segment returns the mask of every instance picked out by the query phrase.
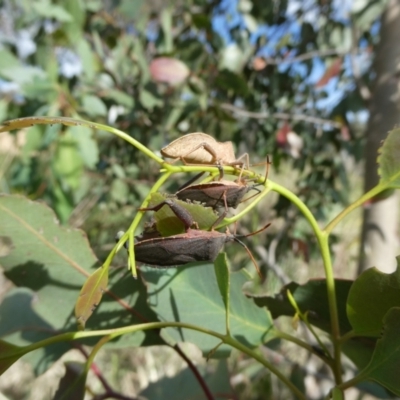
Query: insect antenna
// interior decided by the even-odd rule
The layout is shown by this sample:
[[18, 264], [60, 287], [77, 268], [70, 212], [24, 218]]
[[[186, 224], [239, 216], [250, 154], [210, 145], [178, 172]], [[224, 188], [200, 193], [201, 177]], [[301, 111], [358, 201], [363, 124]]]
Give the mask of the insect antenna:
[[262, 275], [259, 267], [255, 259], [250, 250], [241, 240], [236, 237], [234, 237], [234, 241], [235, 241], [245, 248], [245, 249], [252, 261], [259, 276], [261, 281], [264, 279]]

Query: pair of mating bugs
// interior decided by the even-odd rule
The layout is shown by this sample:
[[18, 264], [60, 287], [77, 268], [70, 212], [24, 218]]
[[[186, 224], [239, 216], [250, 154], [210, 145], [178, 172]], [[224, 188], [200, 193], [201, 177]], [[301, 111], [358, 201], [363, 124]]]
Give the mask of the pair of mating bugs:
[[[139, 211], [157, 211], [164, 206], [169, 206], [174, 213], [183, 223], [185, 227], [185, 233], [166, 237], [148, 237], [145, 232], [135, 245], [135, 260], [146, 264], [164, 267], [172, 267], [198, 261], [214, 261], [226, 242], [236, 241], [247, 249], [259, 273], [259, 269], [247, 247], [239, 240], [238, 236], [229, 232], [223, 233], [214, 230], [206, 231], [191, 228], [197, 225], [192, 216], [186, 209], [171, 199], [167, 199], [153, 207], [139, 209]], [[222, 165], [242, 166], [242, 170], [246, 164], [240, 160], [247, 157], [247, 168], [249, 164], [247, 153], [237, 160], [234, 154], [232, 142], [218, 142], [209, 135], [202, 133], [192, 133], [179, 138], [161, 150], [161, 154], [165, 157], [180, 160], [186, 164], [216, 165], [221, 167]], [[179, 200], [200, 202], [203, 206], [215, 208], [225, 207], [225, 211], [212, 226], [217, 225], [226, 214], [228, 207], [236, 208], [242, 200], [245, 194], [256, 187], [248, 185], [240, 176], [237, 182], [222, 180], [223, 169], [220, 168], [220, 180], [202, 184], [188, 185], [182, 188], [175, 194]], [[267, 165], [267, 171], [265, 181], [267, 177], [269, 162]], [[252, 236], [258, 231], [246, 236]]]

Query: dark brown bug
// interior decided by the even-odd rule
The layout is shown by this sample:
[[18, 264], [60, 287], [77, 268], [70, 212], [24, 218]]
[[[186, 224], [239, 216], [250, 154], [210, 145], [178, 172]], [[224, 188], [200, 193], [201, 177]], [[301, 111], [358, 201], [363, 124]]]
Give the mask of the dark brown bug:
[[[236, 208], [240, 203], [247, 192], [254, 190], [260, 191], [257, 188], [258, 185], [254, 185], [249, 186], [246, 181], [239, 176], [237, 181], [220, 180], [202, 184], [197, 184], [185, 186], [175, 194], [179, 200], [184, 200], [197, 201], [202, 203], [206, 206], [214, 208], [225, 207], [226, 212], [228, 207]], [[267, 179], [270, 165], [269, 158], [267, 158], [267, 164], [265, 178], [263, 183], [259, 185], [264, 185]]]
[[212, 262], [214, 261], [226, 242], [236, 239], [234, 235], [225, 234], [215, 231], [204, 231], [193, 229], [188, 229], [186, 233], [167, 237], [145, 240], [139, 242], [135, 244], [135, 259], [146, 264], [167, 267], [172, 267], [198, 261], [207, 261]]
[[248, 186], [242, 181], [239, 183], [233, 181], [221, 180], [202, 184], [191, 185], [177, 192], [176, 195], [178, 199], [186, 201], [197, 201], [202, 203], [206, 206], [214, 208], [223, 207], [227, 208], [230, 207], [235, 208], [239, 205], [245, 194], [254, 188]]
[[184, 225], [186, 232], [190, 227], [194, 226], [198, 229], [197, 223], [193, 219], [192, 215], [186, 209], [170, 199], [167, 199], [152, 207], [144, 208], [137, 209], [140, 211], [157, 211], [161, 209], [165, 205], [169, 206], [175, 214], [179, 220], [181, 220]]
[[[193, 217], [185, 210], [182, 212], [183, 207], [171, 200], [166, 200], [153, 207], [140, 209], [141, 211], [150, 210], [156, 211], [165, 205], [169, 205], [178, 218], [182, 220], [186, 228], [186, 233], [165, 237], [142, 240], [135, 243], [135, 260], [146, 264], [165, 267], [173, 267], [186, 264], [191, 262], [202, 261], [213, 262], [222, 249], [225, 243], [231, 241], [236, 241], [245, 248], [252, 260], [260, 277], [261, 277], [260, 271], [250, 251], [244, 243], [240, 241], [237, 235], [232, 234], [228, 231], [223, 233], [212, 230], [206, 231], [190, 228], [193, 224]], [[260, 230], [242, 237], [251, 236], [261, 231]], [[267, 224], [262, 230], [266, 229], [271, 224]], [[219, 217], [216, 223], [220, 221]]]

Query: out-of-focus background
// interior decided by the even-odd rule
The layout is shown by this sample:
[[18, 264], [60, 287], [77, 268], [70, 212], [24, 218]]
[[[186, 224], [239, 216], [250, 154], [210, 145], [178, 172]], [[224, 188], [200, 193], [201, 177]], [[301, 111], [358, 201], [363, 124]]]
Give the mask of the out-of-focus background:
[[[115, 126], [157, 152], [167, 143], [186, 133], [204, 131], [220, 141], [234, 141], [237, 156], [247, 152], [252, 163], [263, 163], [268, 154], [272, 161], [270, 177], [295, 192], [308, 206], [322, 225], [377, 182], [376, 161], [378, 149], [387, 132], [400, 122], [400, 5], [398, 1], [368, 0], [284, 0], [280, 1], [240, 0], [205, 1], [108, 0], [3, 0], [0, 4], [0, 121], [35, 115], [75, 117]], [[115, 232], [128, 227], [138, 206], [157, 176], [158, 167], [135, 149], [110, 134], [81, 127], [73, 128], [53, 125], [0, 134], [0, 192], [20, 193], [34, 200], [43, 200], [54, 210], [63, 224], [84, 229], [98, 258], [103, 259], [112, 248]], [[253, 243], [253, 249], [268, 276], [269, 290], [290, 279], [300, 282], [322, 274], [311, 230], [297, 210], [281, 197], [270, 195], [238, 229], [246, 233], [272, 220], [273, 226]], [[390, 193], [350, 215], [335, 231], [333, 246], [335, 275], [352, 279], [365, 268], [376, 266], [385, 271], [392, 271], [398, 251], [398, 198]], [[183, 368], [166, 350], [141, 349], [131, 354], [108, 353], [103, 355], [106, 364], [113, 367], [112, 378], [119, 387], [138, 392], [154, 381]], [[0, 378], [0, 388], [9, 399], [51, 398], [37, 390], [47, 386], [32, 375], [29, 364], [16, 363], [7, 379]], [[257, 371], [246, 370], [245, 360], [236, 357], [230, 366], [232, 385], [240, 388], [241, 398], [265, 399], [253, 379]], [[171, 194], [188, 178], [182, 176], [162, 189]], [[12, 285], [3, 277], [1, 293], [5, 294]], [[264, 166], [256, 169], [263, 174]]]

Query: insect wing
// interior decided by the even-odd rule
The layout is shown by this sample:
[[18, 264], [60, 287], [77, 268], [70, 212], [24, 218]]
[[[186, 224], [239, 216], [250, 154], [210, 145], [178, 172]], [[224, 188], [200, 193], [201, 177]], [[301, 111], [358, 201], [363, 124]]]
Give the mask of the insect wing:
[[154, 239], [142, 241], [135, 244], [135, 256], [136, 260], [147, 264], [167, 267], [172, 266], [183, 265], [191, 262], [200, 261], [214, 261], [226, 241], [227, 236], [218, 232], [213, 232], [190, 230], [189, 233], [163, 238]]

